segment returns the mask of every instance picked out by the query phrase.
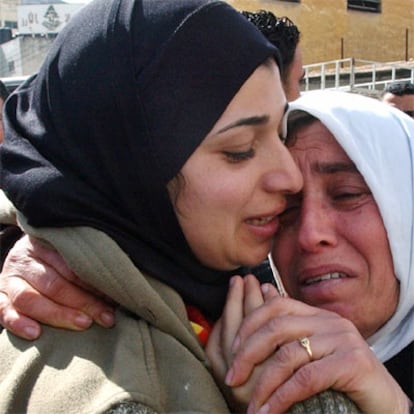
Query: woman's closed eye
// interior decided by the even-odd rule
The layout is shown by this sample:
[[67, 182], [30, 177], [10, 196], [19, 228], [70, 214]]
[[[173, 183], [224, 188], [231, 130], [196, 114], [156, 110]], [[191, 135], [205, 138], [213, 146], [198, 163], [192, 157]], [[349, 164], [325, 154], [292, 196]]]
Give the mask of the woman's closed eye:
[[344, 208], [353, 208], [357, 207], [362, 203], [373, 196], [368, 188], [363, 189], [359, 189], [345, 190], [335, 191], [332, 195], [332, 199], [334, 204], [339, 207]]
[[253, 148], [248, 149], [250, 150], [244, 151], [223, 151], [223, 153], [227, 159], [228, 160], [233, 163], [237, 163], [240, 162], [253, 158], [255, 154], [255, 152]]

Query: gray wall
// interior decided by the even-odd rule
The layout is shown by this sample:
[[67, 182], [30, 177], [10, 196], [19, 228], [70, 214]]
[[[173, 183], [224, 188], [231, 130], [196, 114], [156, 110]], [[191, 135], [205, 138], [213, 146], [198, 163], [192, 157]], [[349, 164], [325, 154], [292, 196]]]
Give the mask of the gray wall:
[[22, 36], [14, 39], [1, 45], [0, 46], [0, 77], [20, 76], [29, 75], [37, 71], [44, 60], [47, 53], [55, 37], [35, 36], [37, 37], [27, 36]]

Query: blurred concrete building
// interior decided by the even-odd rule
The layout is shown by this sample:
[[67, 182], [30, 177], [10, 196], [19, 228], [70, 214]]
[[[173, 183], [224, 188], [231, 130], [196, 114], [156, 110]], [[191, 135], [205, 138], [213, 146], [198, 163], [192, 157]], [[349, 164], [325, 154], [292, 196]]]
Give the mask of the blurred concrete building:
[[19, 4], [19, 0], [0, 0], [0, 27], [5, 27], [13, 29], [17, 29], [17, 5]]
[[56, 36], [73, 16], [78, 11], [86, 4], [89, 0], [0, 0], [0, 77], [20, 76], [29, 75], [37, 71], [43, 61], [50, 46]]

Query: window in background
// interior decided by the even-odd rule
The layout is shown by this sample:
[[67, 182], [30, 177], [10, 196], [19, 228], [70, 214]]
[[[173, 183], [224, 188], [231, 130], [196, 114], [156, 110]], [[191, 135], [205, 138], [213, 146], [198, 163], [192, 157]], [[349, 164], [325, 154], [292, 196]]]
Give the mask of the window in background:
[[380, 13], [381, 11], [381, 0], [348, 0], [347, 5], [348, 9], [352, 9], [364, 11], [375, 12]]

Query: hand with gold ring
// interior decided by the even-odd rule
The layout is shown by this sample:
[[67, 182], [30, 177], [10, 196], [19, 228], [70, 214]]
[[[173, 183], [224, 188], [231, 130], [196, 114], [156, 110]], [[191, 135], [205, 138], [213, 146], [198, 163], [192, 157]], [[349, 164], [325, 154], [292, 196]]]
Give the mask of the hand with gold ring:
[[264, 412], [284, 413], [296, 402], [305, 400], [327, 389], [333, 389], [348, 395], [360, 408], [362, 412], [376, 414], [403, 413], [408, 412], [408, 400], [396, 382], [377, 358], [353, 324], [335, 313], [310, 306], [292, 299], [274, 297], [245, 317], [232, 347], [234, 357], [230, 366], [232, 375], [226, 378], [228, 386], [237, 387], [247, 381], [256, 368], [260, 366], [260, 375], [256, 379], [247, 413], [258, 413], [262, 406]]

